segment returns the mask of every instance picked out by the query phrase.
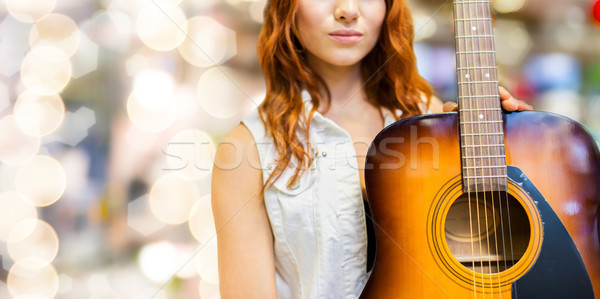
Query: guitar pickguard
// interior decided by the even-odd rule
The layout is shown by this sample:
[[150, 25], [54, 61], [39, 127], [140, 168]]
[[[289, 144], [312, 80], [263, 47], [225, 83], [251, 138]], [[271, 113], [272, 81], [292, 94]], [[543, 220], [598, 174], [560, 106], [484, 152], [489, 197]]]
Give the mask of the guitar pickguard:
[[523, 276], [513, 284], [512, 289], [513, 298], [594, 298], [594, 294], [592, 284], [584, 263], [570, 235], [556, 214], [542, 195], [522, 171], [518, 167], [508, 166], [508, 178], [522, 187], [531, 197], [535, 202], [541, 215], [543, 223], [543, 240], [541, 252], [533, 267]]

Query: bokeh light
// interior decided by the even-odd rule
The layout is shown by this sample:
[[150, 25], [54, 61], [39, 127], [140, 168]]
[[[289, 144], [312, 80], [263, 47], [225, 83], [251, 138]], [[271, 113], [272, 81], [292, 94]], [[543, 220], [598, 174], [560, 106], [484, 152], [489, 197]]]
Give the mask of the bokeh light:
[[177, 109], [171, 105], [167, 105], [166, 110], [163, 111], [159, 110], [149, 109], [141, 103], [145, 101], [138, 98], [135, 93], [132, 93], [127, 102], [127, 112], [132, 123], [140, 129], [149, 132], [158, 132], [163, 131], [173, 124], [177, 117]]
[[199, 197], [199, 192], [196, 185], [191, 181], [182, 178], [175, 174], [169, 174], [160, 178], [154, 185], [151, 190], [149, 195], [150, 203], [150, 207], [154, 215], [160, 220], [168, 224], [179, 224], [188, 221], [190, 211]]
[[154, 2], [148, 5], [139, 15], [137, 19], [137, 32], [141, 40], [149, 47], [158, 51], [167, 51], [175, 48], [181, 44], [186, 37], [187, 29], [187, 19], [182, 9], [176, 5], [170, 4], [159, 5]]
[[219, 288], [219, 284], [215, 283], [202, 279], [199, 285], [199, 290], [200, 298], [219, 299], [220, 297]]
[[50, 264], [57, 255], [59, 247], [59, 240], [56, 231], [47, 223], [43, 221], [35, 219], [28, 219], [20, 222], [14, 226], [9, 235], [7, 242], [7, 249], [11, 259], [25, 268], [34, 269]]
[[188, 38], [177, 48], [182, 57], [188, 62], [193, 65], [202, 67], [206, 67], [221, 63], [235, 55], [236, 51], [236, 39], [235, 32], [209, 17], [203, 16], [198, 16], [188, 19]]
[[80, 44], [77, 50], [71, 58], [72, 66], [72, 78], [76, 79], [81, 77], [97, 69], [98, 67], [99, 46], [93, 41], [84, 34], [80, 34], [81, 38]]
[[189, 4], [190, 6], [196, 9], [202, 10], [203, 9], [209, 9], [212, 7], [213, 7], [223, 0], [204, 0], [202, 1], [193, 1], [190, 3]]
[[260, 23], [262, 24], [264, 20], [263, 21], [264, 15], [264, 8], [266, 4], [267, 0], [258, 0], [260, 1], [255, 1], [250, 4], [249, 8], [249, 12], [250, 16], [255, 22]]
[[190, 180], [199, 180], [209, 175], [213, 165], [214, 156], [216, 151], [216, 147], [210, 135], [198, 130], [190, 129], [178, 133], [171, 139], [165, 151], [167, 162], [171, 170], [175, 170], [178, 175]]
[[0, 120], [0, 161], [9, 164], [21, 164], [32, 158], [39, 150], [41, 141], [39, 137], [29, 135], [23, 132], [19, 127], [13, 115], [8, 115], [1, 119]]
[[159, 110], [169, 103], [173, 94], [175, 82], [172, 76], [165, 72], [153, 70], [145, 70], [137, 75], [134, 82], [134, 92], [145, 108], [153, 110]]
[[7, 85], [1, 82], [0, 83], [0, 112], [5, 111], [3, 110], [10, 106], [10, 102], [8, 90]]
[[29, 37], [29, 43], [32, 48], [38, 46], [49, 45], [59, 47], [67, 57], [71, 57], [75, 53], [79, 46], [81, 38], [77, 24], [72, 19], [65, 15], [61, 14], [51, 14], [35, 23], [31, 30]]
[[[124, 53], [128, 51], [131, 43], [131, 36], [135, 33], [134, 22], [126, 13], [116, 10], [103, 11], [99, 10], [93, 17], [93, 18], [85, 22], [80, 26], [85, 33], [89, 35], [90, 39], [94, 42], [113, 51]], [[85, 28], [91, 28], [86, 30]]]
[[177, 244], [175, 247], [177, 251], [177, 255], [175, 264], [176, 268], [175, 276], [181, 279], [190, 279], [194, 277], [198, 276], [195, 265], [193, 261], [195, 252], [193, 247], [186, 244]]
[[13, 111], [13, 115], [17, 124], [22, 131], [29, 135], [39, 137], [48, 135], [54, 132], [59, 127], [63, 120], [65, 115], [65, 107], [62, 98], [58, 95], [54, 94], [50, 95], [39, 95], [27, 90], [20, 95], [14, 105]]
[[28, 197], [35, 206], [41, 207], [50, 205], [57, 201], [62, 195], [66, 188], [66, 174], [61, 164], [53, 158], [49, 156], [36, 156], [18, 169], [16, 176], [15, 185], [17, 190]]
[[202, 244], [206, 243], [212, 238], [216, 238], [216, 231], [214, 223], [214, 217], [212, 212], [211, 199], [210, 194], [201, 198], [193, 207], [190, 212], [190, 218], [188, 223], [189, 229], [193, 236], [197, 240]]
[[5, 57], [0, 65], [0, 74], [8, 78], [19, 72], [24, 55], [29, 49], [28, 37], [31, 25], [29, 24], [22, 23], [10, 17], [6, 17], [0, 24], [0, 35], [2, 39], [0, 43], [0, 57]]
[[14, 191], [0, 192], [0, 240], [5, 241], [9, 240], [9, 235], [14, 226], [23, 221], [31, 219], [37, 219], [37, 210], [27, 198], [22, 194]]
[[[52, 298], [57, 294], [59, 286], [59, 280], [57, 272], [52, 265], [43, 262], [34, 258], [30, 258], [29, 260], [25, 259], [21, 260], [13, 265], [10, 270], [7, 277], [7, 285], [10, 293], [14, 296], [18, 296], [21, 298]], [[40, 265], [38, 267], [30, 268], [34, 264]]]
[[200, 105], [207, 113], [214, 117], [226, 119], [239, 114], [244, 111], [244, 106], [251, 102], [249, 95], [245, 93], [243, 88], [239, 83], [243, 81], [241, 77], [236, 75], [235, 71], [226, 67], [213, 67], [205, 72], [199, 80], [197, 87], [197, 94]]
[[165, 223], [158, 220], [153, 214], [150, 208], [149, 200], [148, 195], [144, 195], [131, 201], [128, 205], [127, 214], [128, 212], [127, 221], [127, 225], [132, 229], [136, 231], [145, 236], [148, 236], [152, 234], [165, 227], [166, 225]]
[[127, 59], [126, 63], [126, 67], [128, 75], [133, 77], [137, 75], [140, 71], [145, 70], [150, 68], [150, 59], [147, 55], [140, 53], [136, 53], [128, 59]]
[[22, 22], [28, 23], [32, 23], [42, 18], [50, 13], [54, 8], [56, 4], [56, 0], [5, 0], [7, 9], [11, 16], [18, 20]]
[[46, 45], [33, 48], [24, 59], [21, 66], [21, 79], [26, 88], [37, 94], [46, 95], [58, 93], [64, 88], [71, 78], [72, 69], [71, 64], [67, 56], [64, 52], [55, 46]]
[[492, 1], [492, 3], [494, 10], [500, 13], [509, 13], [516, 12], [520, 10], [525, 6], [526, 0], [494, 0], [496, 1]]
[[219, 284], [218, 269], [217, 239], [214, 238], [210, 241], [202, 245], [200, 250], [196, 257], [195, 261], [197, 270], [201, 278], [206, 281], [213, 284]]
[[435, 19], [431, 18], [430, 15], [423, 11], [419, 10], [415, 10], [413, 14], [414, 25], [415, 29], [415, 33], [414, 40], [419, 41], [425, 40], [431, 37], [436, 33], [437, 29], [437, 25]]
[[153, 132], [159, 132], [164, 130], [170, 126], [177, 118], [178, 114], [178, 109], [176, 101], [174, 97], [174, 78], [169, 74], [161, 71], [151, 70], [145, 70], [138, 73], [134, 83], [134, 89], [127, 102], [127, 109], [129, 117], [133, 124], [144, 131]]
[[523, 63], [524, 60], [533, 46], [530, 36], [525, 25], [523, 22], [510, 20], [496, 20], [497, 28], [495, 29], [496, 39], [497, 61], [502, 64], [512, 66], [517, 66]]
[[177, 251], [174, 245], [168, 242], [164, 241], [150, 244], [143, 247], [139, 253], [138, 264], [143, 274], [150, 280], [157, 283], [164, 283], [172, 277], [177, 269]]

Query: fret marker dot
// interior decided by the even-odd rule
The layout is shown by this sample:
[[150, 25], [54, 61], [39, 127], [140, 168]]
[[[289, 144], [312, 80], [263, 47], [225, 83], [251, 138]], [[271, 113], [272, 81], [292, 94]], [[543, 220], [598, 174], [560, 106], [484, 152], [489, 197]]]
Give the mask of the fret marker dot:
[[483, 113], [482, 115], [481, 113], [479, 116], [480, 119], [483, 119], [484, 117]]
[[468, 74], [466, 74], [465, 77], [466, 78], [468, 79], [469, 77], [470, 79], [470, 75]]
[[485, 76], [486, 78], [490, 78], [490, 74], [488, 73], [486, 73]]
[[477, 30], [476, 26], [473, 26], [472, 29], [472, 31], [476, 31]]

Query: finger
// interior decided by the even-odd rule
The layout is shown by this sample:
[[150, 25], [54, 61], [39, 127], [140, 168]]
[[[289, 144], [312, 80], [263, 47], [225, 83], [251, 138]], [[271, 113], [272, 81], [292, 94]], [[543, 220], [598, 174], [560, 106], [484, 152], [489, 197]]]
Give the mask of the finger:
[[518, 101], [519, 103], [518, 109], [519, 111], [523, 111], [527, 110], [529, 111], [533, 110], [533, 106], [523, 101]]
[[445, 102], [443, 106], [443, 112], [450, 112], [457, 111], [458, 109], [458, 105], [456, 103], [452, 102]]
[[518, 100], [515, 99], [511, 97], [512, 98], [507, 99], [502, 101], [502, 108], [507, 111], [511, 111], [510, 112], [518, 110], [520, 105]]
[[499, 93], [501, 101], [508, 100], [513, 97], [511, 95], [504, 87], [500, 86], [499, 89]]

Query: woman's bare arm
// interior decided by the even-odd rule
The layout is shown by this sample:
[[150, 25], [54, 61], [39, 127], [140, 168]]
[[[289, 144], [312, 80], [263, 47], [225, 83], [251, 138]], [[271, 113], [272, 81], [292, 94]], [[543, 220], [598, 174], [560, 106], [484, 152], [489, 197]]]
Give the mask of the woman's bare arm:
[[263, 182], [258, 153], [253, 137], [247, 128], [239, 124], [220, 144], [215, 157], [215, 165], [212, 176], [212, 205], [217, 233], [219, 274], [221, 298], [276, 298], [274, 255], [272, 233], [266, 212], [264, 201], [260, 194]]

